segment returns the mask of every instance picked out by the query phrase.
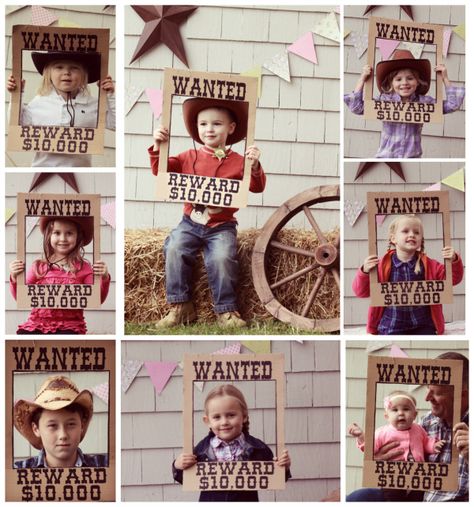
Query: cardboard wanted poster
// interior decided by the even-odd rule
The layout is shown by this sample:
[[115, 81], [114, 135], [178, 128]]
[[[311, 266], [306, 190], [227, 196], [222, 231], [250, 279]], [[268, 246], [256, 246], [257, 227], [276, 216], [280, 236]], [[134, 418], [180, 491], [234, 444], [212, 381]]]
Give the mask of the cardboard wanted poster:
[[[400, 215], [410, 215], [415, 214], [422, 222], [429, 217], [440, 221], [439, 229], [442, 233], [443, 246], [451, 245], [450, 226], [449, 195], [447, 191], [421, 191], [417, 192], [367, 192], [369, 255], [376, 255], [379, 259], [382, 255], [378, 248], [377, 241], [382, 239], [386, 245], [387, 237], [378, 238], [380, 228], [377, 222], [377, 215], [384, 215], [386, 222], [390, 222]], [[452, 266], [451, 261], [445, 259], [445, 278], [441, 280], [427, 280], [396, 282], [380, 280], [377, 269], [370, 270], [370, 297], [372, 306], [421, 306], [452, 303], [453, 296], [452, 281]]]
[[[443, 122], [443, 85], [441, 76], [433, 70], [436, 65], [443, 63], [442, 51], [443, 47], [443, 26], [374, 17], [369, 17], [369, 30], [367, 64], [372, 67], [372, 73], [364, 87], [364, 118], [393, 122], [430, 124]], [[424, 95], [432, 95], [436, 101], [431, 104], [421, 101], [400, 101], [384, 100], [379, 97], [387, 92], [381, 90], [381, 79], [389, 74], [391, 70], [400, 70], [407, 67], [398, 64], [397, 59], [403, 60], [414, 55], [419, 76], [426, 83], [418, 86], [418, 91]], [[400, 43], [388, 60], [381, 61], [381, 57], [376, 51], [377, 40], [382, 44], [386, 41], [396, 41]], [[410, 50], [405, 49], [401, 43], [415, 44], [423, 48], [423, 53], [418, 59]], [[429, 82], [436, 73], [436, 81], [430, 86]], [[431, 54], [435, 55], [434, 62], [427, 58]]]
[[[47, 81], [48, 65], [53, 61], [60, 61], [63, 54], [64, 60], [77, 61], [88, 70], [89, 87], [96, 86], [95, 82], [104, 80], [108, 71], [109, 29], [64, 28], [55, 26], [15, 25], [12, 32], [12, 42], [13, 60], [12, 64], [13, 76], [17, 85], [16, 90], [12, 92], [7, 149], [13, 151], [60, 153], [61, 154], [102, 154], [104, 150], [104, 133], [106, 118], [106, 94], [98, 88], [97, 118], [85, 118], [86, 111], [81, 109], [81, 103], [66, 108], [70, 115], [70, 126], [53, 125], [47, 119], [47, 110], [40, 109], [37, 102], [34, 109], [23, 103], [23, 96], [20, 85], [26, 68], [38, 71], [48, 83], [48, 88], [54, 89], [53, 80]], [[47, 95], [48, 91], [40, 90], [38, 95]]]
[[6, 427], [6, 501], [115, 501], [115, 341], [96, 340], [6, 341], [5, 348], [6, 380]]
[[[194, 430], [193, 419], [194, 413], [198, 412], [200, 422], [204, 413], [204, 398], [194, 386], [194, 382], [212, 383], [212, 388], [225, 384], [232, 384], [239, 389], [243, 389], [242, 384], [260, 382], [270, 383], [273, 389], [276, 412], [275, 422], [276, 448], [275, 456], [280, 455], [284, 448], [284, 393], [285, 387], [283, 354], [239, 354], [235, 355], [185, 355], [184, 364], [184, 453], [192, 453], [195, 446], [209, 430], [202, 421]], [[187, 491], [250, 490], [285, 489], [285, 468], [277, 465], [275, 461], [202, 461], [183, 472], [183, 489]], [[252, 433], [252, 426], [250, 420], [250, 433]], [[201, 400], [198, 407], [197, 399]], [[258, 439], [262, 435], [255, 435]]]
[[[458, 487], [458, 451], [451, 449], [451, 462], [415, 461], [394, 461], [376, 460], [374, 456], [374, 437], [376, 426], [376, 410], [382, 408], [387, 397], [393, 391], [400, 391], [408, 399], [414, 386], [435, 386], [447, 390], [452, 399], [453, 424], [461, 420], [462, 362], [454, 360], [418, 359], [369, 356], [367, 375], [367, 396], [363, 482], [363, 487], [376, 487], [388, 489], [431, 491], [456, 491]], [[421, 421], [422, 414], [418, 413], [417, 421]], [[417, 445], [423, 445], [417, 440]]]
[[[32, 251], [42, 251], [41, 260], [48, 263], [44, 249], [48, 243], [47, 235], [44, 235], [43, 245], [32, 245], [26, 233], [26, 228], [27, 221], [35, 218], [39, 220], [40, 230], [47, 223], [47, 219], [55, 218], [67, 220], [74, 222], [81, 228], [84, 236], [88, 236], [93, 243], [93, 259], [97, 261], [100, 257], [100, 194], [63, 194], [17, 193], [17, 214], [18, 218], [17, 233], [17, 251], [18, 259], [26, 262], [26, 269], [17, 276], [17, 307], [21, 309], [46, 308], [65, 309], [87, 309], [100, 307], [100, 275], [93, 276], [94, 284], [55, 284], [41, 283], [40, 273], [36, 274], [34, 260], [27, 259], [27, 254]], [[27, 283], [31, 276], [35, 283]]]
[[[210, 106], [217, 107], [222, 103], [224, 108], [236, 107], [240, 113], [235, 115], [237, 127], [243, 136], [236, 136], [237, 143], [245, 139], [246, 146], [253, 145], [254, 139], [257, 92], [257, 78], [228, 74], [198, 72], [166, 68], [164, 72], [164, 87], [162, 122], [163, 126], [168, 128], [172, 142], [175, 123], [182, 122], [183, 110], [183, 102], [192, 98], [209, 99]], [[251, 175], [251, 161], [245, 158], [242, 161], [243, 179], [235, 179], [195, 174], [194, 167], [184, 167], [178, 172], [174, 172], [169, 162], [169, 157], [177, 154], [170, 152], [170, 141], [160, 143], [160, 154], [157, 178], [157, 199], [162, 201], [177, 202], [187, 202], [199, 205], [221, 208], [229, 207], [239, 208], [246, 207]], [[229, 164], [224, 149], [220, 149], [216, 156], [220, 161], [219, 167], [227, 168]], [[191, 135], [184, 129], [190, 141], [188, 149], [193, 148]], [[193, 139], [197, 151], [201, 145], [199, 140]], [[191, 123], [197, 126], [197, 119]], [[227, 141], [233, 137], [229, 136]]]

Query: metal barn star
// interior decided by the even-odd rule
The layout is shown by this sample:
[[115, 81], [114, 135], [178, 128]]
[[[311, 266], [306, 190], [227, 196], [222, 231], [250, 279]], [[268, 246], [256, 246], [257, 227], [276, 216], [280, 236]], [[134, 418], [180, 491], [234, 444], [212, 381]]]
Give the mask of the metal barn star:
[[[400, 6], [405, 13], [414, 21], [412, 10], [412, 6], [408, 5], [400, 5]], [[378, 5], [371, 5], [367, 6], [364, 12], [364, 15], [368, 14], [370, 12], [374, 9], [380, 6]]]
[[[400, 162], [385, 162], [385, 164], [389, 166], [391, 170], [392, 170], [404, 181], [406, 181], [401, 164]], [[372, 167], [375, 164], [380, 162], [362, 162], [359, 166], [354, 181], [356, 180]]]

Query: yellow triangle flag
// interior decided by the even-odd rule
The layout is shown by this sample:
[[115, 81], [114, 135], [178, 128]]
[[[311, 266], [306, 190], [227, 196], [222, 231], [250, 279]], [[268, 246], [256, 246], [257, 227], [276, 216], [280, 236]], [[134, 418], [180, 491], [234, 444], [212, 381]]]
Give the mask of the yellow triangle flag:
[[253, 340], [251, 341], [241, 341], [240, 343], [247, 348], [253, 352], [258, 354], [259, 353], [270, 353], [271, 351], [271, 342], [268, 340]]
[[344, 34], [344, 39], [350, 34], [352, 30], [350, 29], [345, 29]]
[[62, 27], [78, 28], [82, 28], [82, 26], [76, 23], [75, 23], [63, 18], [59, 18], [57, 25], [57, 26]]
[[262, 73], [262, 69], [261, 65], [258, 65], [248, 70], [241, 73], [240, 75], [245, 76], [253, 77], [257, 77], [258, 79], [257, 93], [259, 98], [261, 95], [261, 87]]
[[454, 28], [452, 31], [458, 35], [460, 37], [465, 40], [466, 33], [465, 32], [465, 23], [462, 23]]
[[450, 187], [454, 188], [463, 192], [465, 191], [464, 172], [464, 167], [441, 180], [442, 183]]
[[6, 208], [5, 211], [5, 224], [12, 218], [15, 213], [15, 210], [10, 208]]

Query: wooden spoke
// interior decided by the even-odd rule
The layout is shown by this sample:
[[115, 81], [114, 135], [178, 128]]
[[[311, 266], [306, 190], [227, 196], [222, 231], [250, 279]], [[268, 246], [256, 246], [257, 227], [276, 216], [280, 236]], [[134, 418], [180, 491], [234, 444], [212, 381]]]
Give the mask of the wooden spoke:
[[321, 245], [322, 244], [327, 243], [327, 239], [326, 238], [319, 227], [311, 211], [308, 206], [304, 206], [303, 209], [306, 216], [313, 229], [316, 233], [319, 241]]
[[272, 290], [282, 286], [283, 285], [290, 282], [303, 275], [312, 271], [318, 267], [318, 263], [313, 263], [313, 264], [294, 273], [293, 274], [286, 277], [271, 285], [269, 286]]
[[302, 255], [310, 257], [314, 257], [314, 252], [284, 244], [275, 240], [274, 240], [270, 242], [271, 246], [288, 252]]
[[312, 306], [320, 288], [324, 280], [327, 271], [325, 268], [321, 268], [321, 270], [306, 303], [301, 313], [302, 316], [305, 317], [307, 316]]
[[339, 270], [335, 268], [333, 268], [332, 267], [331, 272], [338, 287], [340, 288], [340, 277]]

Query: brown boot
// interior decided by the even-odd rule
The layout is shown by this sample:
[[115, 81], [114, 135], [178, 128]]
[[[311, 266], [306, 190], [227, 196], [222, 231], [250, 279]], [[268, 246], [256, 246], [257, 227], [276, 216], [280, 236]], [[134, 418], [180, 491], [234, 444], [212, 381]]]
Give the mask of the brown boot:
[[217, 322], [221, 327], [228, 328], [234, 327], [241, 328], [246, 327], [247, 323], [242, 319], [240, 314], [236, 310], [231, 312], [227, 312], [223, 313], [217, 315]]
[[196, 320], [197, 316], [195, 311], [194, 304], [190, 301], [186, 302], [173, 304], [168, 314], [163, 318], [159, 321], [155, 323], [155, 327], [159, 329], [164, 329], [173, 327], [182, 324], [188, 324]]

